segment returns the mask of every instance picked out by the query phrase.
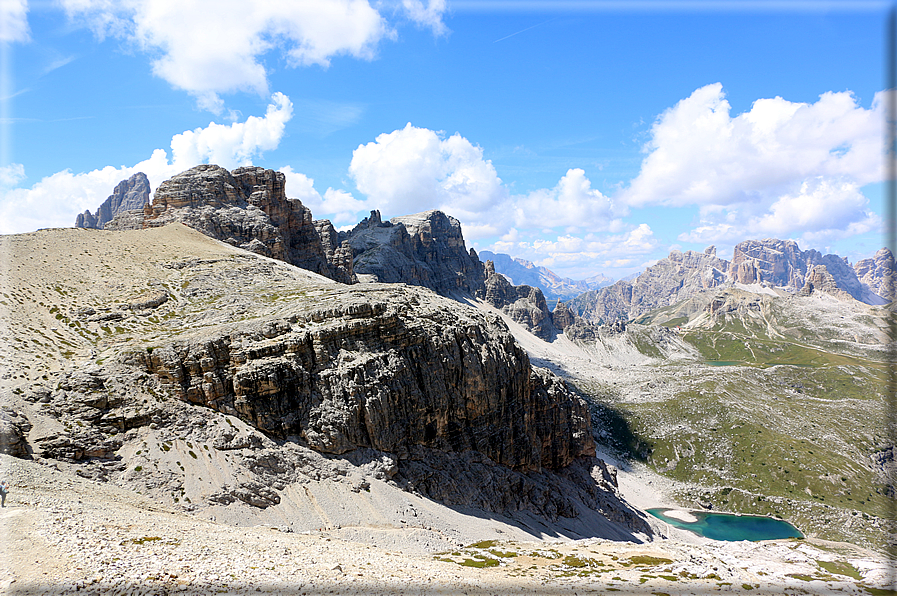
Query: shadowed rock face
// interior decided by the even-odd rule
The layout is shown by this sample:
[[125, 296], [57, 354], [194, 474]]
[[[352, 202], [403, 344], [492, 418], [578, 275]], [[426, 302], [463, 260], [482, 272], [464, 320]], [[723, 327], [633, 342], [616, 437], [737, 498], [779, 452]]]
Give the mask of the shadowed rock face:
[[353, 268], [360, 280], [394, 283], [404, 283], [426, 287], [443, 294], [461, 293], [482, 297], [485, 279], [483, 266], [473, 249], [467, 252], [459, 221], [439, 211], [433, 210], [417, 214], [394, 218], [387, 222], [382, 222], [379, 211], [374, 211], [351, 231], [340, 235], [351, 248], [354, 260]]
[[137, 229], [163, 226], [173, 222], [181, 222], [211, 237], [255, 253], [284, 261], [344, 283], [354, 283], [349, 249], [338, 245], [336, 232], [328, 220], [313, 221], [311, 211], [298, 200], [287, 198], [285, 192], [285, 177], [282, 173], [258, 167], [242, 167], [231, 172], [216, 165], [199, 165], [164, 182], [157, 188], [152, 204], [145, 206], [142, 218], [132, 212], [123, 214], [107, 225], [106, 229]]
[[811, 269], [806, 278], [805, 285], [798, 294], [804, 296], [810, 295], [817, 291], [826, 293], [841, 299], [852, 299], [851, 295], [838, 287], [836, 280], [828, 271], [826, 265], [817, 265]]
[[417, 292], [384, 302], [347, 295], [284, 319], [272, 320], [134, 355], [134, 361], [160, 378], [164, 388], [182, 400], [238, 415], [269, 435], [285, 438], [295, 436], [320, 452], [339, 454], [365, 447], [405, 455], [414, 444], [449, 452], [478, 451], [498, 463], [521, 471], [562, 468], [578, 457], [595, 455], [586, 405], [560, 379], [543, 369], [531, 369], [527, 356], [500, 321], [447, 299]]
[[557, 331], [552, 322], [552, 314], [540, 289], [526, 285], [514, 286], [503, 276], [495, 272], [493, 263], [488, 261], [485, 268], [486, 274], [485, 291], [484, 298], [486, 302], [508, 314], [511, 318], [536, 336], [549, 341], [556, 335]]
[[132, 210], [142, 210], [149, 201], [150, 189], [149, 181], [144, 173], [138, 172], [126, 180], [121, 181], [115, 188], [112, 195], [107, 198], [99, 207], [96, 213], [92, 214], [88, 211], [78, 215], [76, 220], [75, 227], [83, 228], [104, 229], [104, 226], [120, 213]]

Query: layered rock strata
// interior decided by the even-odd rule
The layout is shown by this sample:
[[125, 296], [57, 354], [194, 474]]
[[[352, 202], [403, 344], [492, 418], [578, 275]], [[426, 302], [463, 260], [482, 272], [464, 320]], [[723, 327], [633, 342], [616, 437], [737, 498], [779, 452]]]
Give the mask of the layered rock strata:
[[851, 299], [852, 295], [838, 287], [838, 284], [825, 265], [816, 265], [810, 271], [806, 277], [804, 287], [800, 290], [799, 295], [804, 296], [808, 296], [818, 291], [828, 294], [840, 299]]
[[485, 278], [484, 267], [473, 249], [466, 249], [459, 221], [437, 210], [433, 210], [412, 215], [399, 217], [383, 222], [378, 211], [374, 211], [351, 231], [341, 234], [340, 238], [352, 248], [354, 269], [360, 280], [410, 284], [429, 288], [441, 294], [463, 294], [482, 297]]
[[823, 254], [813, 249], [802, 251], [795, 241], [788, 240], [766, 239], [744, 241], [735, 246], [732, 260], [729, 270], [729, 277], [733, 282], [746, 284], [765, 283], [784, 288], [793, 292], [799, 292], [806, 284], [809, 276], [817, 266], [822, 265], [837, 287], [859, 301], [869, 302], [871, 298], [857, 277], [856, 271], [849, 264], [846, 259], [833, 254]]
[[[702, 253], [672, 251], [669, 256], [646, 270], [633, 281], [621, 281], [597, 291], [587, 292], [570, 301], [568, 307], [588, 321], [603, 323], [621, 319], [634, 319], [653, 310], [678, 303], [711, 288], [736, 284], [775, 286], [795, 294], [810, 295], [815, 289], [842, 298], [850, 297], [868, 304], [880, 304], [886, 300], [879, 292], [887, 292], [887, 280], [892, 279], [893, 259], [888, 261], [889, 252], [879, 251], [875, 259], [861, 261], [856, 270], [845, 259], [833, 254], [823, 254], [815, 250], [802, 251], [794, 241], [767, 239], [744, 241], [735, 246], [732, 262], [717, 258], [715, 247], [709, 247]], [[863, 281], [857, 276], [862, 273]]]
[[630, 319], [658, 308], [676, 303], [704, 289], [718, 286], [725, 282], [729, 263], [717, 257], [715, 247], [711, 246], [702, 253], [691, 251], [672, 251], [669, 256], [648, 269], [631, 282], [622, 280], [600, 290], [583, 294], [569, 302], [568, 306], [583, 318], [596, 323], [610, 323], [620, 319]]
[[484, 300], [491, 305], [505, 312], [510, 318], [541, 339], [551, 341], [558, 332], [552, 321], [552, 314], [540, 289], [526, 285], [514, 286], [501, 274], [496, 273], [492, 262], [488, 261], [485, 267], [486, 279], [485, 283]]
[[[524, 510], [548, 520], [575, 515], [619, 521], [614, 537], [627, 538], [629, 530], [651, 532], [645, 523], [616, 493], [613, 470], [597, 459], [586, 402], [550, 371], [533, 367], [501, 318], [422, 288], [387, 284], [341, 285], [293, 266], [227, 246], [181, 224], [113, 234], [86, 234], [71, 230], [51, 230], [0, 240], [14, 267], [3, 273], [5, 290], [22, 308], [0, 310], [0, 322], [12, 330], [49, 328], [51, 335], [38, 342], [17, 342], [18, 350], [2, 353], [19, 363], [14, 374], [0, 377], [0, 396], [9, 407], [0, 416], [0, 436], [6, 452], [57, 460], [96, 482], [111, 482], [191, 509], [249, 507], [258, 510], [298, 507], [306, 488], [333, 481], [354, 492], [400, 488], [452, 504], [511, 515]], [[20, 265], [41, 261], [62, 243], [70, 244], [74, 266], [46, 265], [39, 277]], [[83, 284], [81, 271], [90, 271], [92, 284]], [[41, 295], [42, 305], [27, 298]]]
[[134, 353], [133, 361], [159, 377], [164, 390], [185, 401], [239, 416], [269, 435], [282, 438], [296, 437], [317, 451], [338, 454], [364, 447], [403, 454], [417, 444], [449, 452], [478, 451], [496, 462], [520, 470], [556, 469], [567, 465], [577, 457], [594, 454], [586, 405], [547, 371], [531, 371], [528, 358], [501, 323], [448, 300], [426, 300], [419, 294], [387, 301], [360, 299], [350, 295], [280, 320], [270, 320], [190, 342], [173, 344], [147, 353]]
[[297, 199], [290, 199], [285, 195], [285, 174], [260, 167], [243, 167], [230, 172], [216, 165], [198, 165], [164, 182], [156, 190], [152, 204], [145, 205], [142, 217], [132, 212], [123, 213], [107, 225], [105, 229], [120, 230], [159, 227], [174, 222], [183, 223], [211, 237], [255, 253], [287, 262], [344, 283], [353, 283], [355, 279], [348, 248], [339, 245], [336, 232], [329, 221], [314, 221], [310, 210]]
[[141, 210], [149, 203], [150, 189], [149, 181], [144, 173], [139, 172], [122, 181], [114, 188], [113, 192], [99, 207], [96, 213], [92, 214], [89, 210], [77, 216], [75, 227], [81, 228], [104, 229], [104, 226], [119, 214], [134, 210]]
[[858, 279], [873, 292], [884, 299], [890, 301], [897, 299], [897, 272], [893, 255], [889, 249], [883, 247], [871, 258], [858, 261], [854, 268]]

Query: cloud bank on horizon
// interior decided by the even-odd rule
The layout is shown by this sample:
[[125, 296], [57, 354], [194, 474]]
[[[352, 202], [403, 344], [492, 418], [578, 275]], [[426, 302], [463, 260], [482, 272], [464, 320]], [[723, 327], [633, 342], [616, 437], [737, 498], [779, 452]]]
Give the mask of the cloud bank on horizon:
[[[743, 239], [766, 237], [794, 238], [811, 247], [880, 229], [882, 222], [862, 188], [885, 180], [882, 149], [885, 92], [879, 91], [866, 109], [850, 91], [826, 92], [813, 103], [792, 102], [781, 97], [757, 98], [748, 110], [734, 116], [721, 82], [704, 85], [656, 116], [641, 149], [643, 155], [637, 174], [606, 195], [596, 188], [584, 167], [569, 167], [551, 187], [519, 192], [502, 178], [483, 148], [457, 131], [451, 134], [408, 124], [357, 146], [347, 158], [345, 187], [316, 190], [313, 178], [285, 162], [278, 167], [287, 176], [287, 194], [303, 201], [318, 218], [331, 218], [337, 226], [351, 226], [373, 209], [380, 210], [386, 217], [438, 208], [462, 221], [465, 237], [482, 248], [522, 257], [561, 272], [620, 270], [642, 264], [666, 245], [639, 216], [652, 207], [696, 208], [698, 216], [677, 241], [729, 246]], [[272, 93], [263, 56], [273, 51], [291, 69], [311, 65], [326, 68], [335, 55], [372, 61], [381, 44], [395, 40], [402, 22], [428, 29], [436, 36], [447, 36], [445, 0], [407, 0], [373, 5], [366, 0], [333, 0], [322, 3], [181, 2], [64, 0], [60, 3], [73, 24], [89, 28], [98, 39], [114, 38], [148, 55], [154, 75], [193, 97], [198, 107], [230, 120], [173, 134], [168, 150], [157, 148], [139, 163], [75, 173], [65, 169], [23, 188], [27, 164], [0, 164], [0, 233], [18, 233], [42, 227], [71, 225], [77, 213], [96, 209], [119, 181], [140, 170], [148, 174], [152, 187], [197, 163], [214, 163], [232, 169], [277, 150], [289, 132], [295, 109], [289, 97], [278, 91]], [[28, 43], [31, 38], [25, 0], [2, 3], [0, 42]], [[221, 97], [244, 91], [270, 98], [265, 115], [238, 119]], [[201, 12], [207, 26], [194, 26]]]

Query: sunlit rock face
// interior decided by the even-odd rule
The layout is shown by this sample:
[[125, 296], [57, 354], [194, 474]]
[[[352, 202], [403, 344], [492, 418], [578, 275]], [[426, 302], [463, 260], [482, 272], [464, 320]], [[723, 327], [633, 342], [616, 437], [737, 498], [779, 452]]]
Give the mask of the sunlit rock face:
[[890, 249], [882, 248], [871, 258], [858, 261], [854, 268], [860, 281], [879, 296], [888, 301], [893, 301], [897, 296], [897, 273], [895, 273], [895, 261]]
[[338, 245], [336, 232], [328, 220], [314, 221], [310, 210], [299, 201], [286, 197], [284, 173], [258, 167], [241, 167], [231, 172], [217, 165], [205, 164], [189, 169], [160, 184], [155, 193], [152, 203], [145, 206], [142, 216], [131, 211], [109, 223], [106, 228], [116, 230], [158, 227], [178, 221], [211, 237], [255, 253], [284, 261], [344, 283], [355, 282], [349, 249]]

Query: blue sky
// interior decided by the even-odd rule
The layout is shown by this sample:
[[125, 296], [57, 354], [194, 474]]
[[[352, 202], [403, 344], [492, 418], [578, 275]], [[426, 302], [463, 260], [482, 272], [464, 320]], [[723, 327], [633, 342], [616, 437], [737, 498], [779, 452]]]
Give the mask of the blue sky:
[[230, 1], [70, 0], [35, 2], [1, 0], [2, 75], [0, 85], [0, 234], [72, 225], [78, 212], [96, 209], [118, 181], [137, 171], [146, 171], [153, 185], [202, 161], [232, 168], [250, 163], [286, 172], [288, 193], [340, 227], [350, 226], [376, 208], [386, 218], [438, 207], [461, 220], [468, 245], [525, 258], [574, 279], [604, 273], [618, 279], [678, 249], [702, 250], [712, 243], [726, 259], [735, 243], [748, 238], [792, 238], [805, 248], [846, 255], [853, 263], [881, 248], [885, 20], [888, 2], [565, 2], [413, 0], [338, 0], [303, 3]]

